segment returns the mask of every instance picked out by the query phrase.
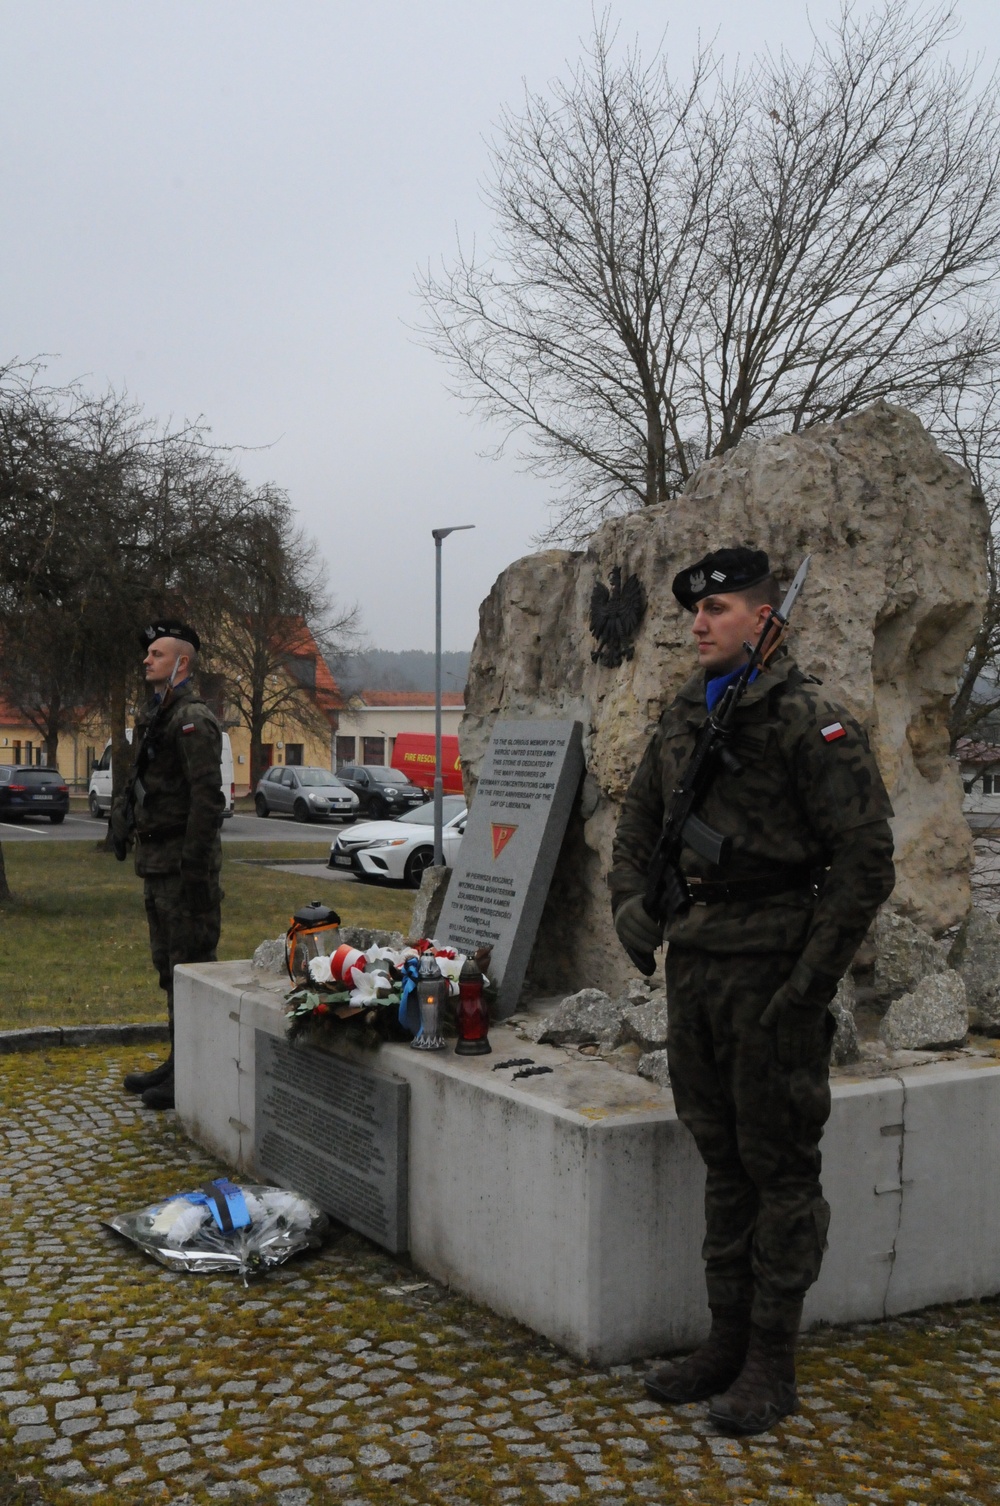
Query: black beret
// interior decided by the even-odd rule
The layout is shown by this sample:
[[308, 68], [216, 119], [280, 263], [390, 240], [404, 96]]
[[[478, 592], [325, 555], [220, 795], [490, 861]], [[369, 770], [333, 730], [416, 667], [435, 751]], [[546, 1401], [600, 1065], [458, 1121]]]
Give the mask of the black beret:
[[695, 564], [677, 574], [672, 583], [673, 594], [685, 609], [693, 612], [698, 601], [707, 596], [740, 592], [762, 583], [771, 573], [769, 560], [766, 552], [743, 547], [719, 549], [706, 555]]
[[175, 638], [192, 644], [196, 652], [200, 650], [200, 638], [193, 627], [176, 619], [166, 618], [160, 619], [141, 630], [138, 636], [140, 645], [145, 653], [158, 638], [168, 637]]

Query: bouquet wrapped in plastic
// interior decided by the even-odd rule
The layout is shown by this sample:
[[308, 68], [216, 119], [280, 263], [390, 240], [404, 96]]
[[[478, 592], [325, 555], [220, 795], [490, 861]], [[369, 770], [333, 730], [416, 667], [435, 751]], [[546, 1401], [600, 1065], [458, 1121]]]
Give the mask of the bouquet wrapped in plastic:
[[328, 1225], [328, 1218], [312, 1201], [297, 1193], [272, 1186], [234, 1183], [222, 1176], [194, 1190], [132, 1212], [120, 1214], [102, 1222], [172, 1270], [203, 1272], [231, 1271], [244, 1277], [280, 1264], [299, 1251], [320, 1246]]

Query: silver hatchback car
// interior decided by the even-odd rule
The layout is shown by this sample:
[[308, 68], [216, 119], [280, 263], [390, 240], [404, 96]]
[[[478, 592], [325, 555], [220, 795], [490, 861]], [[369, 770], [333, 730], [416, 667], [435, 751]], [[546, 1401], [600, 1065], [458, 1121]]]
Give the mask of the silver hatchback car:
[[328, 768], [285, 765], [271, 767], [259, 782], [255, 795], [255, 810], [258, 817], [267, 817], [271, 812], [292, 814], [301, 822], [332, 818], [352, 821], [358, 809], [358, 796], [338, 779]]

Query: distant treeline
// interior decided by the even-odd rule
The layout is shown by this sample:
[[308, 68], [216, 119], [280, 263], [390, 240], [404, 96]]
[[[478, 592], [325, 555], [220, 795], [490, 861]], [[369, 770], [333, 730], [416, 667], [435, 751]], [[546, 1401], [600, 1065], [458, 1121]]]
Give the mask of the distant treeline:
[[[332, 666], [341, 688], [349, 692], [364, 689], [411, 691], [434, 691], [434, 658], [433, 652], [416, 650], [396, 651], [370, 649], [363, 652], [346, 655]], [[444, 692], [463, 692], [468, 675], [470, 653], [466, 651], [447, 651], [442, 653], [442, 688]]]

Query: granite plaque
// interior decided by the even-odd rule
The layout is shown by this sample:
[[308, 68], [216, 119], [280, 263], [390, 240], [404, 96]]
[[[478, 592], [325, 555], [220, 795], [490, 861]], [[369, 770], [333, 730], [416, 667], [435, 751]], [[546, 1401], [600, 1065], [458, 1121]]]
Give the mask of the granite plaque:
[[568, 720], [497, 721], [493, 729], [436, 934], [445, 942], [469, 953], [481, 945], [493, 945], [491, 977], [498, 987], [497, 1017], [505, 1018], [515, 1011], [568, 819], [584, 771], [581, 723]]
[[408, 1248], [408, 1083], [309, 1046], [294, 1045], [259, 1028], [255, 1033], [255, 1165], [262, 1180], [306, 1194], [333, 1217], [396, 1254]]

